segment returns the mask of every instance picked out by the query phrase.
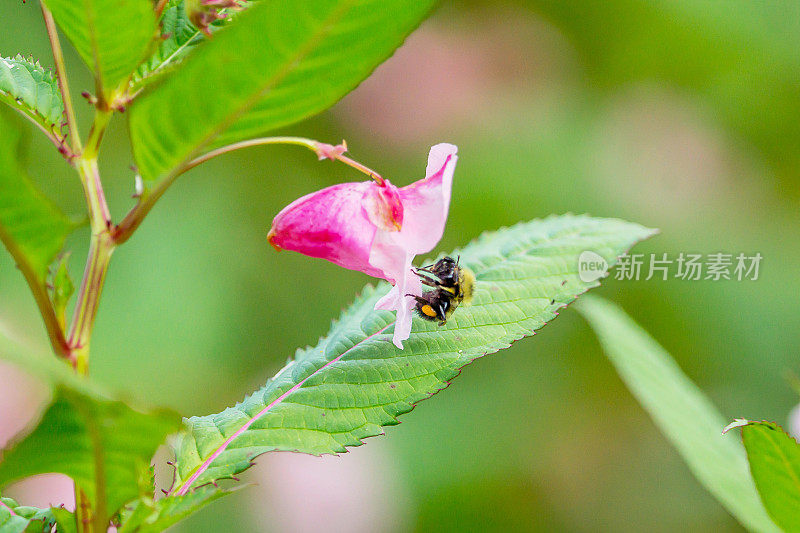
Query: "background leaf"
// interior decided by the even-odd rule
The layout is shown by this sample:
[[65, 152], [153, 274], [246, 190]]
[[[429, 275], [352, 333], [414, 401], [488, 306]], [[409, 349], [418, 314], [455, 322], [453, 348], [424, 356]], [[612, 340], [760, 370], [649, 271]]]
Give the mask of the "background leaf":
[[153, 54], [137, 68], [132, 81], [132, 85], [135, 91], [142, 88], [146, 82], [158, 72], [164, 70], [169, 66], [177, 65], [184, 56], [197, 44], [203, 41], [204, 36], [190, 21], [185, 10], [185, 2], [181, 0], [170, 0], [167, 4], [160, 20], [162, 40]]
[[123, 516], [122, 526], [118, 529], [119, 533], [158, 533], [211, 503], [233, 492], [209, 485], [190, 492], [182, 496], [163, 498], [155, 502], [150, 498], [143, 498], [136, 502], [134, 508]]
[[752, 531], [773, 532], [779, 531], [767, 515], [760, 501], [748, 469], [743, 448], [736, 441], [724, 436], [725, 419], [698, 388], [685, 376], [669, 354], [619, 308], [610, 302], [593, 297], [585, 297], [576, 307], [596, 332], [605, 352], [623, 380], [660, 429], [676, 448], [700, 483], [719, 500], [722, 505], [746, 527]]
[[[89, 395], [58, 386], [54, 398], [37, 427], [23, 439], [4, 452], [0, 470], [0, 486], [39, 473], [62, 473], [75, 480], [95, 505], [102, 499], [108, 518], [125, 503], [139, 496], [138, 482], [142, 471], [148, 469], [150, 460], [157, 447], [167, 435], [179, 428], [180, 418], [175, 414], [165, 411], [147, 414], [136, 411], [124, 403]], [[96, 485], [96, 475], [101, 468], [105, 482], [105, 489]]]
[[24, 115], [36, 124], [49, 135], [58, 140], [63, 140], [64, 136], [60, 133], [63, 120], [64, 107], [57, 81], [52, 73], [31, 59], [26, 59], [19, 55], [12, 58], [0, 58], [0, 101], [4, 102]]
[[18, 126], [10, 119], [0, 112], [0, 129], [3, 133], [0, 142], [0, 238], [26, 275], [30, 275], [37, 283], [44, 285], [48, 267], [63, 246], [64, 240], [74, 227], [67, 217], [47, 198], [37, 189], [20, 164], [21, 136]]
[[154, 36], [156, 25], [153, 1], [148, 0], [43, 0], [52, 13], [54, 18], [63, 32], [76, 48], [79, 54], [95, 75], [99, 86], [103, 88], [106, 95], [131, 74], [140, 62], [144, 60]]
[[465, 365], [479, 357], [508, 347], [510, 343], [533, 333], [557, 315], [556, 311], [599, 282], [583, 283], [576, 273], [578, 257], [583, 250], [593, 250], [611, 264], [634, 243], [653, 234], [652, 230], [624, 221], [565, 215], [521, 224], [484, 235], [459, 252], [461, 263], [474, 271], [477, 279], [474, 305], [459, 308], [443, 328], [415, 317], [411, 336], [401, 352], [391, 342], [394, 313], [374, 310], [375, 301], [387, 291], [389, 285], [369, 286], [316, 347], [298, 351], [294, 359], [261, 389], [241, 403], [218, 414], [192, 418], [176, 449], [177, 486], [199, 485], [236, 474], [248, 468], [255, 456], [273, 450], [296, 451], [313, 454], [338, 453], [361, 444], [364, 438], [381, 434], [381, 426], [396, 425], [398, 416], [411, 410], [414, 405], [446, 387]]
[[742, 437], [750, 464], [750, 470], [764, 505], [772, 518], [785, 532], [800, 532], [800, 445], [776, 424], [768, 422], [752, 422], [742, 428]]
[[308, 117], [329, 107], [353, 88], [394, 51], [429, 12], [434, 2], [327, 0], [306, 1], [276, 0], [258, 3], [237, 17], [236, 21], [205, 44], [151, 91], [137, 99], [131, 109], [130, 129], [137, 165], [145, 180], [155, 180], [169, 176], [190, 160], [211, 148], [249, 138]]
[[[166, 72], [178, 65], [195, 46], [204, 41], [205, 37], [189, 19], [186, 12], [184, 0], [168, 0], [160, 20], [162, 38], [156, 51], [136, 69], [132, 81], [132, 88], [134, 92], [140, 90]], [[214, 32], [226, 25], [236, 18], [236, 11], [224, 10], [228, 16], [213, 22], [208, 28], [209, 32]]]
[[[42, 509], [19, 505], [15, 500], [5, 497], [0, 497], [0, 532], [5, 533], [50, 533], [51, 529], [55, 525], [56, 521], [51, 509]], [[63, 511], [70, 514], [68, 511]]]

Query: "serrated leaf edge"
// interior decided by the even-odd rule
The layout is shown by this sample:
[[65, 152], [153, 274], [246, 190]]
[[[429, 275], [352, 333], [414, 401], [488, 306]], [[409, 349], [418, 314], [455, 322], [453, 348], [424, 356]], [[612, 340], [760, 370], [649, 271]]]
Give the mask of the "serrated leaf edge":
[[63, 145], [67, 136], [62, 130], [66, 123], [63, 113], [63, 100], [55, 77], [52, 71], [43, 67], [37, 60], [17, 54], [13, 57], [0, 57], [7, 67], [11, 68], [10, 63], [21, 64], [29, 70], [34, 69], [48, 78], [48, 82], [52, 87], [62, 110], [61, 115], [62, 121], [57, 123], [52, 121], [42, 113], [39, 109], [24, 102], [21, 97], [17, 97], [6, 91], [0, 89], [0, 100], [35, 124], [57, 145]]
[[[181, 496], [190, 490], [215, 483], [222, 479], [229, 479], [233, 476], [222, 476], [196, 487], [190, 485], [208, 469], [216, 458], [224, 452], [233, 441], [273, 408], [299, 389], [305, 382], [342, 358], [346, 354], [364, 342], [382, 333], [395, 324], [394, 319], [381, 329], [365, 338], [316, 370], [266, 406], [229, 437], [181, 483], [180, 487], [174, 487], [177, 480], [177, 468], [174, 473], [173, 484], [167, 496]], [[391, 418], [399, 425], [399, 416], [412, 412], [418, 403], [433, 396], [450, 386], [453, 380], [459, 376], [464, 368], [476, 360], [508, 348], [515, 342], [535, 334], [550, 322], [546, 321], [538, 329], [512, 337], [510, 341], [499, 343], [491, 349], [465, 360], [464, 364], [453, 369], [455, 373], [450, 379], [445, 380], [443, 386], [428, 394], [426, 398], [409, 403], [410, 409]], [[505, 233], [517, 227], [530, 223], [530, 221], [485, 231], [469, 244], [478, 244], [490, 236]], [[572, 295], [571, 301], [561, 305], [555, 309], [565, 309], [582, 295], [594, 288], [600, 286], [600, 280], [608, 277], [609, 271], [603, 277], [585, 286], [584, 290]], [[352, 309], [369, 297], [383, 284], [374, 287], [368, 283], [348, 309]], [[631, 242], [623, 253], [627, 252], [637, 244], [657, 234], [659, 230], [640, 226], [643, 231], [641, 236]], [[551, 215], [538, 220], [542, 222], [568, 217], [579, 219], [592, 219], [588, 214], [578, 215], [567, 213], [563, 215]], [[273, 380], [293, 366], [302, 350], [297, 350], [293, 359], [274, 376]], [[349, 446], [351, 448], [363, 445], [365, 439], [386, 434], [382, 430], [374, 435], [357, 439], [359, 443]], [[631, 224], [620, 219], [606, 218], [602, 220], [622, 222]], [[267, 452], [263, 452], [252, 457], [249, 466], [254, 466], [252, 460]], [[310, 455], [339, 455], [339, 453], [325, 453]], [[554, 317], [550, 321], [561, 314], [554, 310]], [[247, 400], [253, 394], [249, 394], [240, 404]], [[457, 253], [463, 248], [456, 248], [453, 253]], [[321, 336], [320, 341], [325, 339], [329, 336]], [[392, 424], [382, 424], [384, 428]], [[337, 323], [335, 318], [331, 324]], [[345, 453], [349, 451], [345, 445]]]

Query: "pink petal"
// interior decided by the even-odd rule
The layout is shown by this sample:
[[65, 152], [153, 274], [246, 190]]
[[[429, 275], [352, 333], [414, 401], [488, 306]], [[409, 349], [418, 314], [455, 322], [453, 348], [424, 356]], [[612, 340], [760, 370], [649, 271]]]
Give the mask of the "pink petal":
[[[422, 284], [412, 269], [413, 257], [432, 250], [441, 239], [448, 214], [454, 170], [457, 160], [457, 146], [442, 143], [431, 148], [425, 178], [399, 190], [386, 179], [381, 186], [374, 182], [348, 183], [333, 186], [302, 197], [285, 208], [275, 217], [268, 238], [275, 248], [292, 250], [314, 257], [323, 258], [348, 269], [357, 270], [392, 282], [394, 287], [376, 303], [375, 309], [393, 310], [397, 312], [393, 341], [402, 350], [402, 341], [409, 338], [415, 301], [411, 295], [422, 295]], [[340, 147], [320, 145], [324, 150], [334, 154]]]
[[387, 294], [376, 303], [375, 309], [388, 310], [396, 310], [396, 318], [393, 337], [393, 342], [398, 348], [403, 349], [402, 341], [409, 338], [411, 329], [415, 300], [406, 294], [422, 295], [422, 285], [417, 275], [411, 271], [414, 254], [405, 253], [403, 258], [397, 258], [397, 263], [404, 265], [406, 274], [398, 276], [397, 281]]
[[404, 215], [408, 221], [404, 226], [398, 238], [406, 248], [412, 250], [417, 254], [428, 253], [441, 240], [448, 214], [451, 196], [452, 182], [457, 158], [457, 147], [450, 144], [442, 143], [431, 148], [425, 178], [400, 189], [400, 195], [404, 208]]
[[268, 238], [271, 244], [277, 248], [296, 251], [312, 257], [323, 258], [345, 268], [360, 271], [372, 276], [386, 278], [383, 271], [369, 264], [370, 249], [377, 229], [364, 209], [365, 199], [372, 202], [374, 188], [379, 187], [373, 182], [358, 183], [346, 183], [332, 186], [302, 197], [283, 209], [274, 219]]
[[395, 187], [387, 180], [383, 180], [383, 185], [380, 186], [376, 185], [368, 189], [367, 195], [365, 196], [363, 206], [369, 220], [380, 230], [392, 232], [396, 232], [401, 229], [404, 215], [404, 208], [399, 194], [399, 190]]
[[397, 309], [397, 318], [393, 338], [395, 344], [402, 349], [402, 341], [409, 337], [415, 300], [405, 294], [422, 295], [422, 287], [418, 278], [411, 269], [414, 255], [429, 252], [441, 239], [449, 208], [457, 147], [449, 144], [439, 144], [430, 149], [426, 178], [400, 189], [399, 195], [403, 205], [403, 226], [399, 232], [376, 231], [369, 257], [370, 264], [384, 272], [387, 279], [395, 281], [395, 287], [383, 298], [377, 302], [375, 309]]

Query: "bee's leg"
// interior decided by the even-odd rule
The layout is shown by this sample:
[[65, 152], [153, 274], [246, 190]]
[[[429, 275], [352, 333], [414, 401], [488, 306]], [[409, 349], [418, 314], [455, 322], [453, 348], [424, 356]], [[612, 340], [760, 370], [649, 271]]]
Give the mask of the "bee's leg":
[[449, 300], [445, 299], [438, 299], [432, 306], [436, 312], [436, 316], [440, 321], [439, 325], [441, 326], [445, 324], [447, 320], [447, 312], [450, 308], [450, 304]]
[[[413, 294], [406, 294], [406, 296], [412, 296], [417, 302], [416, 309], [420, 316], [426, 320], [434, 322], [441, 320], [444, 315], [442, 313], [442, 302], [434, 296], [430, 296], [434, 293], [429, 292], [420, 297]], [[444, 305], [449, 305], [446, 301]]]
[[422, 296], [418, 296], [411, 294], [406, 294], [406, 296], [411, 296], [417, 301], [415, 308], [419, 315], [423, 318], [430, 321], [435, 321], [439, 319], [439, 313], [435, 306], [438, 306], [436, 300], [429, 297]]
[[423, 297], [411, 294], [405, 294], [405, 296], [410, 296], [414, 298], [418, 304], [422, 304], [423, 305], [428, 303], [428, 301]]
[[423, 284], [428, 286], [437, 288], [440, 287], [440, 283], [436, 280], [435, 280], [425, 277], [420, 276], [420, 279]]
[[[428, 286], [437, 288], [441, 286], [439, 280], [430, 278], [430, 277], [421, 274], [418, 272], [422, 269], [412, 269], [412, 272], [416, 274], [420, 279], [423, 284]], [[432, 275], [434, 274], [427, 272]]]

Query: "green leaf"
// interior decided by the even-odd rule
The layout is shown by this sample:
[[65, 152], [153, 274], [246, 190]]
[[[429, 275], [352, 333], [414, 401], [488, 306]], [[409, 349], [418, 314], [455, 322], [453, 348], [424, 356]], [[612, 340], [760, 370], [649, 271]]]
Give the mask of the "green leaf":
[[62, 361], [56, 359], [50, 353], [46, 354], [36, 353], [21, 346], [0, 333], [0, 361], [5, 361], [12, 364], [38, 380], [52, 390], [59, 386], [71, 389], [89, 396], [108, 396], [107, 391], [90, 380], [78, 376]]
[[[205, 37], [189, 19], [185, 9], [185, 0], [168, 0], [160, 20], [162, 39], [154, 53], [137, 68], [132, 80], [132, 92], [138, 91], [179, 64], [196, 45], [204, 41]], [[236, 18], [236, 12], [230, 12], [226, 18], [216, 21], [209, 27], [209, 31], [216, 31]]]
[[46, 279], [48, 267], [62, 247], [65, 239], [74, 227], [68, 218], [47, 198], [37, 189], [20, 164], [21, 134], [16, 124], [0, 112], [0, 130], [2, 134], [0, 141], [0, 238], [30, 282], [44, 286]]
[[62, 329], [65, 329], [65, 317], [67, 305], [74, 291], [74, 286], [68, 271], [67, 264], [70, 254], [66, 252], [60, 259], [53, 278], [52, 300], [54, 309]]
[[178, 415], [165, 411], [147, 414], [136, 411], [122, 402], [109, 400], [58, 385], [54, 399], [36, 428], [23, 439], [4, 452], [0, 470], [0, 486], [32, 475], [53, 472], [65, 474], [76, 482], [92, 501], [94, 511], [108, 518], [125, 503], [139, 497], [139, 481], [142, 470], [149, 468], [149, 462], [157, 447], [167, 435], [179, 427], [181, 419]]
[[124, 80], [128, 78], [148, 54], [155, 35], [156, 25], [154, 6], [152, 0], [44, 0], [62, 31], [70, 40], [86, 64], [90, 67], [106, 96]]
[[57, 207], [36, 188], [21, 165], [21, 134], [15, 122], [5, 115], [5, 109], [0, 109], [0, 239], [12, 256], [30, 288], [46, 326], [54, 350], [62, 350], [66, 343], [47, 289], [48, 267], [63, 246], [65, 238], [76, 227]]
[[126, 514], [123, 518], [122, 526], [118, 529], [118, 533], [158, 533], [190, 515], [209, 504], [237, 490], [223, 490], [213, 486], [205, 486], [181, 496], [164, 498], [154, 502], [151, 498], [143, 498], [134, 503], [135, 507]]
[[722, 435], [725, 419], [703, 393], [683, 373], [668, 353], [618, 307], [607, 301], [591, 296], [581, 300], [576, 307], [594, 329], [606, 353], [622, 379], [656, 424], [675, 447], [701, 484], [743, 525], [751, 531], [770, 532], [779, 531], [766, 513], [757, 493], [748, 469], [744, 450], [740, 443]]
[[58, 83], [53, 74], [31, 59], [25, 59], [20, 54], [13, 58], [0, 58], [0, 99], [40, 127], [48, 136], [57, 141], [63, 141], [64, 137], [61, 132], [61, 126], [63, 118], [64, 107]]
[[783, 530], [788, 533], [800, 532], [800, 445], [776, 424], [768, 422], [751, 422], [742, 428], [742, 436], [750, 464], [750, 470], [763, 503], [770, 515]]
[[316, 347], [298, 351], [294, 359], [262, 388], [241, 403], [218, 414], [191, 418], [176, 447], [176, 486], [173, 493], [239, 473], [249, 467], [254, 457], [271, 450], [296, 451], [313, 454], [339, 453], [361, 444], [364, 438], [382, 434], [382, 426], [398, 424], [397, 417], [411, 410], [414, 405], [446, 387], [465, 365], [482, 356], [508, 347], [512, 342], [531, 334], [557, 315], [558, 310], [600, 282], [583, 282], [577, 275], [578, 255], [587, 249], [599, 253], [610, 265], [636, 242], [653, 234], [652, 230], [624, 221], [568, 215], [525, 223], [486, 234], [455, 254], [460, 255], [460, 263], [473, 271], [477, 279], [473, 304], [459, 307], [444, 327], [417, 318], [402, 352], [391, 343], [395, 313], [374, 310], [375, 302], [388, 291], [388, 284], [368, 287]]
[[5, 497], [0, 497], [0, 533], [49, 533], [56, 522], [56, 520], [50, 508], [42, 509], [19, 505], [15, 500]]
[[185, 10], [185, 2], [181, 0], [170, 0], [166, 5], [160, 21], [161, 26], [162, 40], [154, 53], [136, 69], [132, 82], [133, 90], [140, 90], [151, 78], [168, 67], [176, 66], [194, 46], [203, 41], [204, 36], [190, 21]]
[[51, 511], [56, 520], [57, 526], [56, 533], [78, 533], [76, 519], [74, 513], [62, 507], [51, 507]]
[[301, 2], [290, 0], [275, 0], [255, 4], [186, 59], [172, 74], [136, 100], [131, 108], [130, 131], [138, 168], [146, 181], [172, 177], [184, 164], [212, 148], [252, 137], [313, 115], [329, 107], [351, 90], [395, 50], [428, 13], [434, 3], [430, 0], [408, 2], [401, 0], [312, 0]]

